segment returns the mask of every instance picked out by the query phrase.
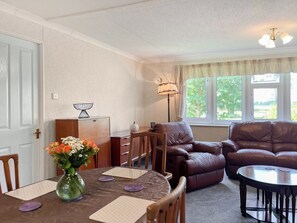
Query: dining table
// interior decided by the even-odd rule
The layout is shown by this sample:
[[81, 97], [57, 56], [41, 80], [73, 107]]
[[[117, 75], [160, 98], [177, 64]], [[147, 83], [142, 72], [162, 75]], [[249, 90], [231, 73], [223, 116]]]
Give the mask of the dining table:
[[[109, 167], [105, 168], [98, 168], [80, 171], [79, 172], [85, 183], [85, 191], [81, 200], [66, 202], [60, 199], [54, 190], [45, 194], [32, 199], [29, 202], [33, 202], [36, 201], [41, 203], [41, 207], [35, 210], [23, 212], [19, 210], [19, 207], [26, 202], [28, 202], [8, 195], [9, 194], [0, 194], [0, 223], [24, 223], [28, 222], [33, 223], [49, 223], [74, 223], [103, 222], [101, 221], [91, 220], [90, 216], [112, 203], [114, 201], [121, 197], [136, 198], [147, 200], [154, 202], [170, 193], [171, 188], [168, 182], [163, 175], [155, 171], [149, 170], [142, 175], [136, 178], [129, 178], [118, 176], [113, 176], [111, 181], [103, 181], [97, 180], [107, 172], [113, 169], [115, 167]], [[126, 185], [142, 185], [142, 190], [133, 192], [125, 190]], [[143, 214], [136, 222], [146, 222], [146, 217], [144, 212]], [[133, 210], [133, 203], [132, 201], [125, 204], [129, 209]], [[57, 176], [47, 180], [57, 182], [61, 176]], [[116, 214], [119, 210], [115, 209], [109, 212], [110, 215]]]

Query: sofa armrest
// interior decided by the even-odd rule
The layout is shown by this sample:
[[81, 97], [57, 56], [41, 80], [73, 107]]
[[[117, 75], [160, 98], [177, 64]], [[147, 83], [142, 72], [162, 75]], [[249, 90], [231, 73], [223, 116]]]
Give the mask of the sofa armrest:
[[222, 141], [223, 149], [223, 151], [227, 153], [230, 152], [235, 152], [239, 150], [239, 147], [237, 143], [229, 139], [228, 140]]
[[206, 152], [217, 155], [220, 154], [222, 154], [222, 143], [218, 142], [208, 142], [198, 141], [194, 141], [193, 144], [193, 148], [194, 152]]
[[227, 161], [227, 156], [228, 158], [227, 154], [229, 153], [232, 153], [238, 151], [239, 149], [239, 147], [237, 143], [229, 139], [228, 140], [222, 141], [223, 149], [223, 154], [225, 157]]
[[180, 148], [174, 147], [167, 147], [167, 156], [182, 156], [186, 158], [187, 159], [188, 159], [190, 155], [189, 154], [186, 150]]

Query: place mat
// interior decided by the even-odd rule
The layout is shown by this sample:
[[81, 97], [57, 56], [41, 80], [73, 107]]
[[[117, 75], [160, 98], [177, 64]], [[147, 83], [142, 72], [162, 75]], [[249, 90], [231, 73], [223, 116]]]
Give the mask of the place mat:
[[136, 169], [120, 167], [115, 167], [101, 174], [106, 175], [120, 177], [125, 178], [136, 179], [149, 171], [146, 170]]
[[50, 192], [55, 190], [56, 188], [57, 182], [52, 181], [48, 180], [44, 180], [24, 187], [5, 193], [5, 195], [11, 196], [19, 199], [27, 201], [43, 195]]
[[102, 222], [115, 223], [134, 223], [143, 216], [146, 212], [147, 206], [155, 202], [153, 201], [137, 198], [126, 196], [121, 196], [116, 199], [102, 208], [90, 216], [89, 215], [89, 219]]

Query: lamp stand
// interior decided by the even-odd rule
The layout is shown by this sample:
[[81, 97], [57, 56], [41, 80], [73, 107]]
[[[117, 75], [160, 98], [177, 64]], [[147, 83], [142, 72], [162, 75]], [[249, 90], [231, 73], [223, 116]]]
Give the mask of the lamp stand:
[[168, 109], [168, 122], [170, 122], [170, 96], [168, 93], [167, 95]]

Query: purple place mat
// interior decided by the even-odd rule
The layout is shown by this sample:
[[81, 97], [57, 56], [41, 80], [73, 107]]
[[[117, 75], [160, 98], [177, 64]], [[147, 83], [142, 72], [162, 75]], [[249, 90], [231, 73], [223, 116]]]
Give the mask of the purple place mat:
[[137, 192], [143, 190], [144, 186], [140, 184], [128, 184], [130, 185], [125, 185], [124, 187], [124, 191], [125, 190], [129, 192]]
[[23, 212], [27, 212], [35, 210], [41, 207], [43, 205], [39, 202], [35, 201], [28, 201], [30, 202], [23, 203], [23, 204], [19, 206], [19, 210]]
[[114, 179], [114, 177], [110, 176], [102, 176], [97, 179], [102, 182], [107, 182], [115, 180]]

